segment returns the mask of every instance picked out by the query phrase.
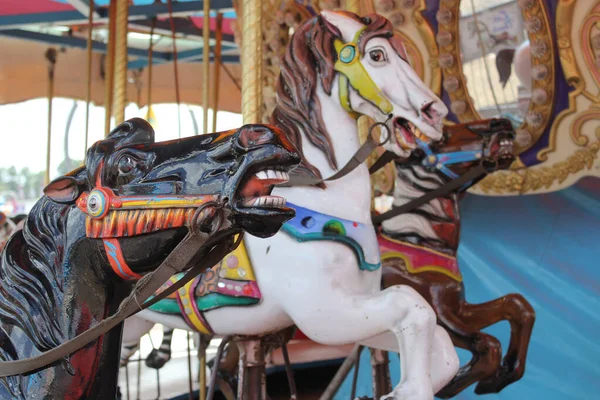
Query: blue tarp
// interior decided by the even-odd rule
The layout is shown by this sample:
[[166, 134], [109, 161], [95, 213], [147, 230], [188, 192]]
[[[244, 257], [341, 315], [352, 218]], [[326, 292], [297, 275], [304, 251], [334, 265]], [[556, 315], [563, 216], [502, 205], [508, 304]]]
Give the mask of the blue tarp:
[[[536, 318], [524, 377], [498, 394], [480, 396], [474, 395], [473, 386], [454, 398], [462, 400], [542, 400], [600, 399], [600, 179], [586, 178], [575, 185], [562, 191], [541, 195], [514, 197], [488, 197], [467, 195], [460, 204], [463, 222], [459, 255], [459, 262], [464, 278], [467, 300], [472, 303], [486, 302], [512, 292], [523, 294], [536, 310]], [[368, 351], [362, 354], [357, 395], [372, 395], [371, 378]], [[508, 345], [509, 326], [505, 321], [485, 330], [500, 339], [505, 350]], [[334, 399], [349, 399], [352, 371]], [[398, 356], [392, 355], [391, 373], [397, 384], [399, 373]], [[462, 364], [468, 360], [468, 353], [458, 350]]]

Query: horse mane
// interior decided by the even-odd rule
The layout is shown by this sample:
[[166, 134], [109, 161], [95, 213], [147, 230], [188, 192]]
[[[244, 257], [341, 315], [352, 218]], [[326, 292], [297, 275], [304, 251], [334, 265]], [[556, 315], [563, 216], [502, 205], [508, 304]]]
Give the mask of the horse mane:
[[[302, 148], [302, 134], [325, 155], [330, 166], [334, 169], [339, 168], [329, 133], [327, 132], [321, 111], [319, 100], [316, 95], [316, 86], [319, 82], [327, 95], [331, 95], [333, 83], [337, 73], [334, 69], [334, 65], [337, 60], [337, 54], [334, 47], [334, 40], [341, 37], [341, 32], [320, 14], [302, 24], [293, 35], [280, 62], [280, 74], [276, 87], [276, 106], [271, 116], [270, 123], [282, 129], [301, 154], [302, 161], [293, 173], [322, 178], [320, 171], [306, 160]], [[367, 26], [357, 43], [361, 51], [370, 39], [377, 36], [393, 38], [393, 27], [389, 21], [381, 16], [374, 14], [361, 18], [352, 13], [342, 12], [345, 16]]]
[[[65, 341], [64, 322], [58, 318], [65, 312], [61, 309], [63, 301], [63, 261], [65, 256], [67, 216], [72, 204], [57, 204], [44, 195], [33, 207], [22, 230], [15, 233], [7, 245], [0, 260], [0, 317], [3, 322], [19, 327], [40, 351], [46, 351], [59, 345]], [[1, 358], [12, 359], [16, 355], [9, 351], [2, 351]]]

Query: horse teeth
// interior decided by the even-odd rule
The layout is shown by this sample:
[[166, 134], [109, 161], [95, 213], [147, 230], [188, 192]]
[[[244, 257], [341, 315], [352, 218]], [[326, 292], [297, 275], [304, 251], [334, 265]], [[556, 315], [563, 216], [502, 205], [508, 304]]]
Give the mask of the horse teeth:
[[265, 171], [260, 171], [254, 175], [260, 180], [264, 180], [268, 179], [267, 172]]
[[282, 179], [286, 181], [289, 181], [289, 173], [284, 171], [283, 173], [282, 171], [282, 177], [283, 177]]

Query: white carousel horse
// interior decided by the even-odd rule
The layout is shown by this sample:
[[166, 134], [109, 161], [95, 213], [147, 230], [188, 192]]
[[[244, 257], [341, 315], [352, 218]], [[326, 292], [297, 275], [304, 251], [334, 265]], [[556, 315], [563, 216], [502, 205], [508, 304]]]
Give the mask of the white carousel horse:
[[[138, 317], [174, 328], [194, 329], [216, 335], [260, 335], [280, 330], [294, 324], [313, 341], [329, 345], [361, 343], [371, 347], [401, 353], [402, 378], [390, 397], [406, 400], [428, 400], [457, 373], [458, 358], [447, 333], [437, 325], [434, 312], [424, 299], [408, 286], [397, 286], [381, 291], [381, 263], [376, 233], [371, 221], [370, 177], [366, 165], [361, 165], [343, 178], [327, 183], [325, 188], [315, 187], [276, 188], [276, 194], [286, 197], [289, 206], [296, 209], [296, 216], [276, 236], [265, 240], [246, 237], [240, 250], [225, 258], [221, 265], [204, 274], [176, 296], [183, 313], [169, 315], [168, 305], [141, 312]], [[445, 105], [419, 78], [408, 62], [405, 50], [389, 22], [381, 16], [373, 15], [361, 19], [351, 13], [325, 12], [307, 22], [296, 31], [281, 63], [277, 105], [271, 122], [282, 129], [303, 154], [300, 172], [330, 177], [360, 146], [355, 114], [367, 115], [380, 122], [387, 121], [394, 134], [386, 147], [405, 158], [416, 147], [415, 126], [423, 140], [439, 140], [442, 136], [442, 121], [448, 111]], [[254, 177], [275, 182], [284, 181], [286, 177], [275, 171]], [[269, 202], [272, 198], [261, 193], [248, 193], [247, 201]]]

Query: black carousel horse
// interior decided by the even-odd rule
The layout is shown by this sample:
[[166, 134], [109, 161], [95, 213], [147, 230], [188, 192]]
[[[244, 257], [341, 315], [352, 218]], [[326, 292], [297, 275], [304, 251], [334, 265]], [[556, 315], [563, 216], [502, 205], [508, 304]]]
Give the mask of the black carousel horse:
[[[279, 130], [265, 125], [248, 125], [236, 130], [154, 144], [154, 133], [148, 122], [135, 118], [116, 127], [105, 140], [99, 141], [88, 150], [85, 166], [51, 182], [30, 213], [23, 229], [12, 237], [1, 254], [0, 271], [0, 360], [16, 360], [36, 356], [69, 340], [115, 312], [122, 300], [130, 293], [137, 278], [157, 268], [187, 233], [194, 211], [202, 204], [214, 200], [224, 202], [230, 228], [261, 237], [272, 236], [294, 214], [293, 210], [275, 205], [254, 206], [254, 198], [268, 195], [273, 187], [267, 182], [261, 184], [252, 176], [264, 169], [291, 170], [300, 160], [296, 150]], [[65, 359], [31, 373], [0, 379], [0, 399], [115, 399], [116, 393], [122, 324]]]

